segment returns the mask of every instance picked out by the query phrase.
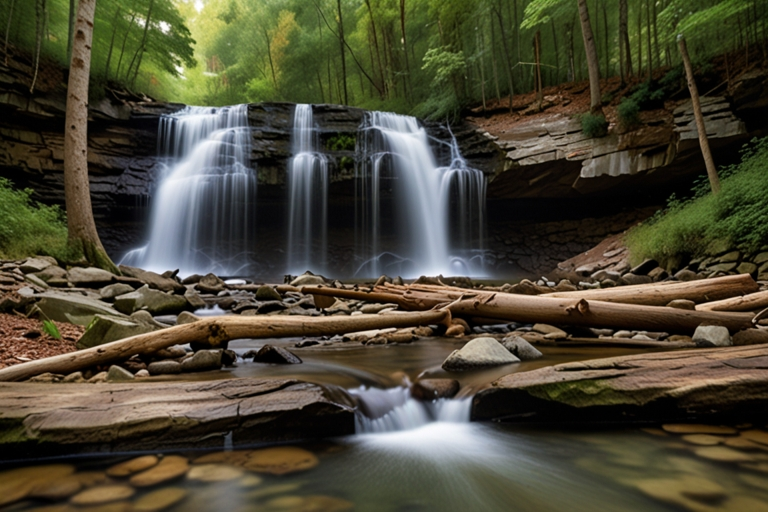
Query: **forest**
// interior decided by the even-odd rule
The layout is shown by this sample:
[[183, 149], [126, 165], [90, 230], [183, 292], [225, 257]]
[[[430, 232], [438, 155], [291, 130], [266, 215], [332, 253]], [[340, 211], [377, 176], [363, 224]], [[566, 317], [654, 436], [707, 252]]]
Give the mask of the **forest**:
[[[97, 96], [106, 86], [139, 91], [156, 98], [206, 106], [266, 101], [342, 104], [436, 118], [456, 117], [465, 106], [498, 107], [509, 104], [509, 97], [562, 83], [587, 79], [588, 71], [577, 0], [131, 0], [99, 0], [96, 7], [90, 93]], [[695, 67], [703, 73], [714, 56], [743, 51], [744, 58], [766, 58], [765, 37], [768, 2], [760, 0], [586, 0], [602, 78], [616, 76], [633, 84], [665, 76], [659, 72], [681, 66], [675, 38], [685, 35]], [[75, 0], [1, 0], [0, 27], [5, 28], [4, 49], [16, 47], [38, 63], [52, 61], [67, 67]]]

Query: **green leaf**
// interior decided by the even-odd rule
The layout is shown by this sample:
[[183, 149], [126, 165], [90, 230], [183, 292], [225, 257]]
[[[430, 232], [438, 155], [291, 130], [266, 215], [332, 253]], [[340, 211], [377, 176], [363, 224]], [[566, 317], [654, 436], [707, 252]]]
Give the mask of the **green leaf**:
[[59, 340], [61, 339], [61, 335], [56, 325], [50, 320], [47, 319], [42, 321], [42, 328], [43, 332], [56, 339]]

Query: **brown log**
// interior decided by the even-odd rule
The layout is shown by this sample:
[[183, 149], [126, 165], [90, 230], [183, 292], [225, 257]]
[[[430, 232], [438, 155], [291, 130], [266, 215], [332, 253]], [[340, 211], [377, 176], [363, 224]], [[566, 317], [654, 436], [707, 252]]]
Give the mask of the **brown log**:
[[768, 291], [762, 291], [741, 296], [700, 304], [696, 306], [696, 310], [707, 311], [753, 311], [762, 309], [768, 307]]
[[450, 315], [447, 310], [422, 312], [375, 315], [315, 317], [291, 316], [246, 317], [240, 316], [219, 316], [132, 337], [83, 350], [20, 364], [0, 370], [0, 381], [20, 381], [46, 372], [65, 374], [91, 367], [124, 360], [136, 354], [153, 352], [173, 345], [190, 343], [194, 341], [206, 342], [215, 347], [233, 339], [252, 338], [269, 338], [342, 334], [349, 332], [394, 327], [409, 327], [431, 324], [444, 324], [450, 327]]
[[607, 302], [634, 304], [653, 306], [663, 306], [676, 299], [687, 299], [699, 303], [709, 302], [752, 293], [758, 291], [759, 287], [749, 274], [729, 276], [686, 282], [671, 282], [624, 286], [614, 288], [550, 293], [542, 296], [560, 298], [596, 300]]
[[301, 288], [301, 293], [324, 296], [329, 296], [348, 299], [382, 303], [394, 303], [399, 305], [403, 309], [409, 311], [424, 311], [444, 303], [452, 301], [451, 299], [437, 294], [409, 292], [401, 293], [389, 292], [354, 290], [343, 289], [320, 286], [307, 286]]
[[680, 310], [673, 308], [570, 299], [538, 296], [528, 296], [499, 293], [481, 294], [474, 298], [454, 302], [449, 307], [453, 315], [476, 316], [526, 323], [546, 323], [556, 325], [576, 325], [581, 326], [689, 333], [693, 332], [700, 324], [706, 323], [723, 325], [733, 332], [752, 327], [753, 314], [746, 313]]

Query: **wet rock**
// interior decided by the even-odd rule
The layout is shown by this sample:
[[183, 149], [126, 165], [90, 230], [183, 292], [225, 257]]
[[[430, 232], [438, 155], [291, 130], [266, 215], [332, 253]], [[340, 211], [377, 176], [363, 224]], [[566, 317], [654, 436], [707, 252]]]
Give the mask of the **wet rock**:
[[38, 277], [34, 274], [28, 274], [25, 276], [25, 280], [31, 284], [40, 287], [40, 288], [45, 289], [49, 288], [49, 285], [44, 281]]
[[188, 480], [196, 480], [209, 483], [212, 482], [220, 482], [234, 480], [242, 477], [244, 473], [242, 469], [230, 465], [220, 464], [199, 464], [192, 467], [187, 475]]
[[126, 318], [123, 314], [104, 302], [79, 295], [50, 291], [37, 295], [40, 299], [35, 306], [40, 309], [43, 317], [55, 321], [69, 322], [74, 324], [87, 326], [97, 314]]
[[26, 498], [49, 500], [50, 501], [58, 501], [66, 499], [77, 493], [82, 489], [83, 485], [79, 480], [76, 475], [69, 475], [45, 481], [41, 480], [35, 483]]
[[199, 350], [190, 357], [181, 363], [181, 368], [183, 372], [200, 372], [220, 369], [222, 365], [222, 350]]
[[120, 265], [119, 268], [123, 275], [137, 279], [151, 288], [165, 292], [183, 293], [185, 289], [184, 285], [173, 279], [162, 276], [154, 272], [124, 265]]
[[182, 325], [192, 323], [200, 320], [200, 317], [192, 313], [187, 311], [182, 311], [178, 316], [176, 320], [176, 325]]
[[111, 365], [107, 373], [107, 382], [122, 382], [134, 380], [134, 375], [127, 370], [121, 367], [116, 365]]
[[149, 364], [147, 368], [148, 372], [153, 376], [158, 375], [165, 375], [180, 374], [182, 371], [182, 366], [179, 362], [171, 360], [164, 360], [162, 361], [156, 361]]
[[700, 276], [695, 272], [689, 269], [683, 269], [674, 274], [674, 278], [680, 281], [686, 282], [700, 279]]
[[133, 292], [117, 297], [114, 304], [115, 309], [123, 313], [129, 314], [141, 309], [145, 309], [153, 315], [173, 314], [177, 314], [188, 307], [188, 301], [182, 296], [165, 293], [158, 290], [150, 289], [147, 285]]
[[134, 475], [130, 479], [130, 483], [135, 487], [147, 487], [170, 481], [180, 477], [187, 473], [189, 466], [187, 459], [184, 457], [173, 455], [167, 455], [161, 459], [159, 463], [153, 467], [149, 469]]
[[684, 435], [680, 438], [688, 443], [700, 446], [715, 446], [721, 444], [725, 441], [725, 438], [711, 435], [709, 434], [690, 434], [688, 435]]
[[174, 345], [157, 351], [152, 354], [155, 358], [162, 359], [177, 359], [187, 356], [187, 351], [183, 347], [178, 345]]
[[134, 374], [135, 378], [146, 378], [151, 376], [148, 370], [146, 369], [142, 369], [138, 371], [137, 371], [135, 375]]
[[676, 299], [669, 302], [666, 307], [670, 307], [678, 309], [689, 310], [695, 310], [696, 303], [693, 301], [685, 299]]
[[198, 274], [193, 274], [191, 275], [186, 277], [180, 282], [184, 285], [192, 285], [196, 284], [204, 277]]
[[99, 292], [99, 294], [103, 300], [110, 302], [115, 298], [121, 295], [133, 292], [134, 288], [129, 285], [122, 283], [116, 283], [103, 287]]
[[159, 458], [154, 455], [143, 455], [117, 464], [107, 469], [106, 474], [112, 477], [126, 477], [153, 467], [159, 462]]
[[459, 390], [460, 386], [459, 381], [452, 379], [421, 379], [412, 385], [410, 389], [411, 396], [418, 400], [429, 401], [446, 398], [453, 398]]
[[95, 384], [102, 383], [106, 382], [107, 377], [107, 373], [108, 372], [102, 371], [93, 376], [89, 379], [88, 378], [88, 383]]
[[225, 289], [226, 285], [223, 280], [222, 280], [215, 275], [211, 273], [204, 275], [200, 280], [195, 286], [198, 290], [204, 293], [210, 293], [217, 294]]
[[226, 349], [221, 351], [221, 364], [226, 367], [234, 366], [237, 360], [237, 354], [232, 350]]
[[206, 303], [195, 290], [191, 289], [187, 289], [184, 293], [184, 297], [188, 302], [190, 307], [194, 310], [205, 308], [207, 305]]
[[619, 284], [633, 285], [646, 284], [653, 282], [652, 278], [646, 275], [639, 275], [632, 273], [624, 274], [619, 282]]
[[660, 267], [656, 267], [656, 268], [650, 271], [647, 275], [654, 281], [661, 281], [669, 277], [669, 273], [665, 269]]
[[314, 275], [310, 273], [306, 273], [302, 275], [295, 278], [289, 285], [299, 287], [305, 286], [320, 285], [325, 284], [325, 280], [322, 276]]
[[543, 357], [543, 354], [527, 341], [521, 337], [515, 335], [503, 339], [502, 344], [507, 350], [522, 361], [537, 359]]
[[178, 487], [165, 487], [146, 494], [137, 499], [133, 504], [131, 510], [134, 512], [157, 512], [168, 509], [182, 501], [188, 494], [186, 490]]
[[82, 383], [87, 382], [83, 375], [82, 371], [78, 371], [69, 374], [60, 381], [63, 383]]
[[695, 449], [694, 452], [697, 456], [711, 460], [725, 462], [746, 462], [755, 461], [754, 457], [737, 450], [724, 446], [709, 446]]
[[255, 294], [255, 299], [258, 301], [281, 301], [282, 297], [275, 288], [265, 285], [261, 285], [258, 289]]
[[712, 325], [708, 326], [700, 325], [696, 329], [692, 338], [698, 347], [720, 347], [731, 346], [732, 342], [727, 328], [722, 326], [716, 326]]
[[734, 346], [765, 344], [768, 344], [768, 331], [761, 329], [747, 329], [735, 333], [732, 340]]
[[471, 340], [460, 349], [453, 351], [442, 364], [442, 368], [447, 371], [462, 371], [485, 367], [496, 366], [519, 362], [520, 360], [503, 347], [495, 338], [482, 337]]
[[80, 267], [72, 267], [67, 274], [67, 280], [71, 283], [78, 287], [91, 288], [99, 288], [105, 285], [112, 283], [116, 276], [110, 272], [99, 268], [91, 267], [84, 268]]
[[75, 505], [82, 506], [87, 506], [98, 505], [126, 499], [130, 498], [135, 494], [135, 490], [131, 486], [125, 485], [107, 485], [90, 488], [80, 492], [71, 498], [70, 502]]
[[259, 473], [267, 473], [275, 475], [281, 475], [308, 470], [316, 467], [319, 463], [318, 458], [312, 453], [302, 448], [286, 446], [256, 450], [250, 453], [248, 459], [242, 466], [247, 470]]
[[101, 315], [95, 315], [94, 319], [89, 325], [89, 327], [80, 338], [77, 343], [77, 348], [82, 349], [92, 347], [137, 335], [155, 331], [157, 328], [148, 324], [136, 322], [131, 319], [119, 318], [111, 316]]
[[694, 475], [684, 475], [675, 479], [647, 479], [636, 482], [637, 488], [645, 494], [655, 499], [681, 507], [686, 510], [704, 510], [703, 502], [717, 502], [727, 496], [724, 488], [715, 482]]
[[296, 355], [284, 348], [270, 345], [265, 345], [256, 352], [254, 351], [248, 351], [243, 357], [246, 359], [252, 357], [254, 362], [277, 364], [301, 364], [302, 360]]
[[56, 264], [48, 260], [43, 258], [37, 257], [30, 257], [25, 260], [20, 266], [19, 264], [19, 269], [25, 274], [40, 272], [49, 267]]
[[29, 275], [33, 275], [46, 282], [47, 283], [50, 279], [57, 278], [62, 278], [66, 279], [67, 274], [66, 270], [56, 265], [51, 265], [43, 270]]

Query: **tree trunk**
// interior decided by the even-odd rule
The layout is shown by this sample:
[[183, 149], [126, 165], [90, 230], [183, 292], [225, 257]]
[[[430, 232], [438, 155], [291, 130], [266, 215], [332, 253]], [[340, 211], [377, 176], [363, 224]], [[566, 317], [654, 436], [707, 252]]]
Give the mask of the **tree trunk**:
[[277, 95], [278, 89], [276, 78], [276, 73], [272, 57], [271, 50], [271, 43], [269, 34], [266, 28], [262, 27], [263, 33], [267, 47], [268, 60], [270, 67], [271, 75], [275, 92]]
[[754, 293], [746, 294], [742, 296], [729, 298], [720, 300], [716, 300], [697, 305], [696, 309], [703, 311], [755, 311], [768, 307], [768, 291], [764, 291]]
[[39, 69], [39, 62], [44, 30], [45, 30], [46, 4], [46, 0], [35, 0], [36, 14], [36, 44], [34, 62], [34, 71], [30, 89], [30, 95], [34, 92]]
[[652, 48], [651, 39], [651, 23], [650, 2], [653, 0], [645, 0], [646, 14], [647, 45], [648, 69], [648, 79], [651, 80], [652, 79], [653, 65]]
[[568, 38], [568, 44], [567, 48], [569, 67], [569, 74], [568, 81], [576, 81], [575, 49], [574, 51], [574, 24], [572, 21], [568, 26], [567, 30]]
[[113, 28], [107, 60], [105, 68], [105, 81], [107, 81], [109, 77], [110, 65], [114, 44], [115, 39], [118, 25], [117, 23], [121, 11], [121, 7], [119, 5], [116, 10], [115, 15], [113, 21]]
[[554, 20], [551, 20], [551, 28], [552, 32], [554, 49], [555, 65], [555, 77], [554, 84], [560, 84], [559, 49], [557, 36], [557, 32]]
[[[481, 88], [481, 93], [482, 105], [483, 113], [485, 113], [487, 108], [486, 104], [485, 83], [484, 67], [484, 63], [482, 58], [477, 60], [480, 72]], [[482, 34], [477, 33], [476, 38], [479, 43], [479, 49], [481, 57], [484, 53], [484, 40]]]
[[15, 2], [15, 0], [11, 0], [7, 25], [6, 30], [5, 42], [4, 47], [4, 55], [5, 59], [4, 62], [7, 67], [8, 65], [8, 48], [9, 38], [13, 17], [13, 13]]
[[135, 10], [132, 14], [130, 22], [125, 34], [122, 42], [120, 55], [118, 59], [118, 62], [115, 76], [118, 81], [119, 79], [121, 66], [124, 55], [128, 37], [135, 21], [136, 15]]
[[[133, 88], [136, 78], [138, 74], [146, 47], [149, 27], [150, 26], [154, 4], [154, 0], [150, 0], [148, 12], [141, 43], [137, 52], [138, 58], [137, 64], [132, 78], [130, 84], [131, 88]], [[130, 67], [126, 76], [126, 81], [129, 77], [131, 68]], [[136, 54], [133, 58], [136, 59]]]
[[720, 189], [720, 182], [710, 149], [706, 132], [706, 128], [699, 99], [699, 96], [684, 36], [678, 35], [678, 42], [686, 73], [688, 86], [691, 96], [692, 105], [696, 122], [700, 145], [711, 187], [714, 194], [718, 193]]
[[537, 107], [540, 111], [543, 100], [543, 91], [540, 56], [541, 36], [540, 31], [537, 30], [534, 37], [534, 49], [535, 57], [536, 75], [535, 74], [536, 81], [536, 99]]
[[493, 75], [497, 102], [499, 105], [501, 102], [501, 96], [499, 84], [498, 75], [496, 52], [496, 41], [495, 30], [493, 20], [493, 16], [491, 15], [490, 23], [491, 35], [491, 44], [492, 66]]
[[659, 45], [658, 34], [658, 30], [656, 2], [654, 0], [652, 3], [652, 23], [654, 46], [655, 52], [657, 65], [661, 67], [661, 54]]
[[345, 54], [345, 42], [343, 28], [343, 21], [341, 5], [341, 0], [337, 0], [338, 25], [342, 68], [342, 76], [343, 90], [344, 104], [348, 106], [347, 78]]
[[610, 302], [655, 306], [665, 306], [672, 300], [683, 298], [699, 303], [704, 303], [753, 293], [758, 291], [759, 287], [755, 281], [747, 274], [725, 277], [687, 282], [659, 283], [616, 287], [603, 289], [548, 293], [542, 296], [562, 298], [596, 300]]
[[[314, 317], [310, 318], [293, 316], [273, 317], [244, 317], [240, 316], [216, 317], [140, 335], [82, 350], [16, 365], [0, 370], [0, 381], [20, 381], [46, 372], [67, 374], [97, 365], [103, 365], [127, 359], [136, 354], [151, 353], [174, 345], [194, 342], [206, 342], [216, 348], [233, 339], [331, 335], [392, 327], [413, 327], [421, 325], [438, 324], [450, 325], [450, 314], [446, 310], [422, 312], [374, 315]], [[90, 2], [90, 0], [81, 0], [81, 4]]]
[[413, 92], [412, 91], [410, 67], [407, 48], [408, 49], [406, 33], [405, 10], [406, 12], [405, 4], [406, 0], [400, 0], [400, 19], [402, 38], [404, 58], [405, 58], [406, 74], [407, 78], [405, 81], [407, 85], [406, 98], [410, 97], [409, 101], [412, 101]]
[[388, 96], [386, 84], [384, 68], [382, 64], [381, 54], [379, 46], [377, 32], [371, 5], [369, 0], [365, 0], [366, 7], [367, 7], [370, 19], [371, 28], [373, 35], [374, 46], [379, 70], [379, 75], [383, 91], [383, 96]]
[[643, 54], [642, 31], [642, 5], [638, 5], [638, 18], [637, 22], [638, 48], [638, 74], [637, 72], [638, 77], [642, 77], [643, 71]]
[[88, 111], [88, 92], [93, 24], [96, 0], [80, 0], [78, 9], [68, 84], [65, 125], [64, 156], [64, 182], [69, 241], [74, 246], [81, 249], [85, 257], [91, 264], [119, 275], [119, 271], [107, 254], [100, 241], [93, 217], [90, 194], [87, 157], [88, 147], [87, 133]]
[[627, 29], [627, 0], [620, 0], [619, 9], [619, 37], [620, 77], [622, 86], [626, 83], [626, 79], [628, 75], [626, 67], [627, 55], [625, 44], [625, 33]]
[[610, 63], [609, 35], [609, 26], [607, 9], [605, 0], [602, 4], [603, 15], [604, 29], [604, 38], [605, 46], [604, 44], [605, 54], [604, 58], [605, 60], [605, 77], [608, 78], [611, 76]]
[[579, 12], [584, 44], [587, 61], [589, 75], [590, 89], [591, 113], [594, 115], [602, 115], [602, 100], [599, 81], [600, 77], [599, 66], [599, 62], [594, 38], [591, 26], [586, 0], [578, 0]]
[[507, 64], [507, 69], [509, 92], [509, 112], [513, 113], [513, 98], [514, 92], [512, 74], [512, 65], [507, 43], [506, 33], [503, 22], [503, 17], [499, 6], [493, 7], [500, 29], [503, 49]]

